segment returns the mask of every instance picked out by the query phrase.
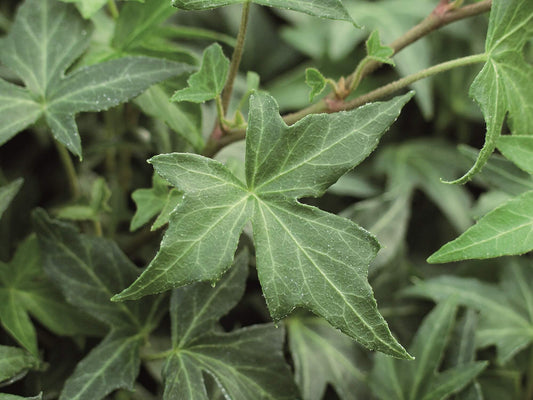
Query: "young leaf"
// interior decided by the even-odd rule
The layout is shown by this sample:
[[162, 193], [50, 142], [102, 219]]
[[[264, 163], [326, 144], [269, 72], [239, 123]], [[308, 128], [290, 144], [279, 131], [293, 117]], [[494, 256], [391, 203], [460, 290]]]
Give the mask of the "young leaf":
[[289, 128], [281, 119], [274, 98], [258, 92], [251, 97], [249, 121], [246, 139], [246, 185], [219, 162], [196, 155], [178, 153], [156, 156], [150, 161], [161, 176], [185, 193], [184, 200], [172, 215], [159, 252], [148, 267], [132, 286], [115, 296], [114, 300], [133, 299], [197, 281], [216, 281], [230, 265], [243, 227], [248, 220], [252, 219], [259, 277], [272, 317], [278, 321], [298, 306], [305, 306], [366, 346], [399, 357], [410, 357], [392, 336], [378, 310], [366, 277], [368, 265], [380, 247], [371, 235], [350, 221], [300, 203], [295, 199], [306, 196], [319, 196], [342, 175], [365, 159], [375, 147], [380, 137], [398, 116], [402, 107], [412, 97], [411, 93], [383, 103], [374, 103], [349, 112], [308, 116]]
[[495, 148], [507, 114], [511, 131], [515, 135], [529, 135], [533, 130], [533, 66], [527, 63], [523, 54], [523, 47], [533, 32], [533, 3], [529, 0], [495, 0], [492, 6], [485, 47], [487, 60], [483, 68], [474, 81], [470, 89], [470, 95], [478, 103], [485, 118], [487, 129], [485, 143], [473, 167], [462, 177], [452, 183], [463, 183], [471, 179], [485, 164]]
[[111, 192], [104, 178], [100, 177], [93, 182], [91, 189], [90, 198], [79, 204], [67, 205], [62, 207], [58, 210], [57, 217], [63, 219], [78, 220], [85, 220], [100, 221], [102, 213], [107, 213], [111, 211], [109, 204], [109, 200], [111, 196]]
[[3, 214], [13, 199], [17, 194], [22, 186], [24, 179], [20, 178], [4, 186], [0, 187], [0, 219]]
[[471, 362], [442, 372], [438, 372], [447, 342], [454, 322], [456, 310], [456, 304], [454, 299], [450, 299], [441, 303], [425, 318], [417, 332], [410, 347], [410, 351], [415, 357], [415, 361], [394, 360], [381, 354], [376, 355], [375, 365], [370, 377], [370, 385], [375, 395], [382, 400], [398, 399], [417, 400], [442, 400], [461, 390], [486, 368], [487, 362]]
[[202, 61], [199, 71], [191, 75], [188, 81], [189, 87], [178, 91], [172, 96], [171, 101], [177, 102], [182, 101], [186, 101], [200, 103], [213, 99], [221, 93], [224, 87], [227, 77], [229, 66], [229, 60], [225, 57], [220, 44], [214, 43], [204, 50]]
[[2, 325], [20, 344], [34, 355], [38, 356], [37, 342], [35, 329], [29, 317], [28, 313], [53, 332], [59, 335], [98, 335], [102, 333], [101, 327], [83, 313], [66, 304], [63, 298], [58, 291], [44, 275], [41, 266], [41, 257], [35, 236], [29, 236], [18, 248], [11, 262], [7, 264], [0, 262], [0, 321]]
[[533, 238], [531, 234], [533, 227], [533, 191], [529, 191], [508, 201], [487, 214], [455, 240], [446, 244], [426, 260], [430, 263], [441, 263], [469, 259], [481, 259], [497, 257], [508, 255], [516, 255], [525, 253], [533, 249]]
[[202, 373], [204, 371], [212, 375], [227, 399], [239, 400], [267, 398], [276, 399], [297, 399], [297, 391], [288, 368], [283, 358], [284, 329], [268, 325], [259, 325], [241, 329], [228, 333], [219, 333], [214, 329], [218, 319], [235, 306], [244, 292], [248, 263], [247, 253], [243, 252], [235, 260], [235, 265], [214, 289], [209, 283], [200, 283], [176, 290], [172, 293], [171, 306], [172, 340], [173, 350], [163, 369], [165, 388], [163, 400], [179, 399], [204, 400], [208, 399]]
[[148, 189], [138, 189], [132, 193], [132, 198], [137, 207], [136, 212], [131, 221], [130, 230], [133, 231], [139, 228], [147, 223], [162, 211], [169, 195], [168, 183], [158, 175], [154, 173], [152, 180], [152, 188]]
[[139, 349], [149, 332], [154, 329], [165, 311], [161, 304], [165, 296], [150, 297], [137, 302], [127, 303], [111, 303], [110, 298], [112, 293], [120, 290], [131, 282], [137, 274], [135, 266], [131, 263], [114, 243], [106, 239], [87, 236], [79, 233], [69, 225], [49, 218], [43, 210], [36, 210], [32, 216], [44, 256], [44, 267], [47, 272], [58, 284], [69, 302], [97, 318], [111, 328], [110, 334], [79, 363], [73, 374], [66, 382], [60, 400], [100, 400], [116, 388], [127, 388], [132, 390], [140, 367]]
[[320, 73], [320, 71], [314, 68], [307, 68], [305, 72], [305, 80], [307, 85], [311, 87], [311, 91], [309, 99], [310, 102], [318, 95], [323, 91], [327, 84], [326, 78]]
[[476, 279], [447, 276], [437, 278], [424, 282], [420, 282], [404, 292], [409, 295], [426, 297], [441, 302], [452, 297], [460, 304], [480, 311], [480, 319], [478, 328], [476, 332], [476, 344], [478, 348], [496, 345], [499, 364], [505, 364], [517, 353], [530, 345], [533, 339], [531, 333], [533, 329], [533, 275], [530, 262], [526, 260], [520, 260], [515, 259], [503, 269], [499, 285], [485, 283]]
[[394, 62], [390, 57], [394, 54], [394, 50], [391, 48], [382, 44], [379, 35], [379, 31], [374, 30], [371, 34], [366, 42], [366, 46], [367, 54], [370, 58], [379, 62], [384, 63], [395, 66]]
[[26, 83], [24, 88], [0, 80], [0, 118], [11, 122], [0, 127], [0, 144], [4, 143], [17, 133], [35, 122], [40, 116], [44, 116], [55, 138], [75, 154], [81, 157], [81, 143], [74, 117], [78, 112], [104, 110], [135, 97], [154, 83], [190, 70], [185, 64], [145, 57], [132, 57], [115, 60], [79, 69], [65, 76], [65, 71], [86, 48], [90, 39], [91, 25], [81, 18], [73, 6], [53, 0], [26, 0], [19, 9], [8, 35], [0, 41], [0, 60]]
[[5, 381], [25, 372], [26, 371], [35, 368], [39, 366], [39, 360], [25, 350], [18, 348], [0, 345], [0, 384]]
[[323, 398], [328, 382], [332, 385], [341, 399], [348, 400], [359, 398], [364, 399], [365, 392], [361, 393], [365, 386], [366, 375], [360, 368], [358, 358], [361, 354], [359, 349], [351, 339], [334, 329], [321, 319], [315, 318], [304, 318], [292, 317], [286, 321], [288, 331], [290, 348], [295, 368], [295, 379], [304, 400], [319, 400]]
[[533, 136], [526, 136], [514, 135], [512, 136], [502, 136], [498, 139], [497, 146], [498, 148], [506, 158], [515, 163], [519, 167], [533, 176]]
[[296, 11], [323, 18], [348, 21], [353, 23], [352, 19], [342, 4], [341, 0], [172, 0], [172, 6], [186, 10], [206, 10], [229, 5], [242, 3], [250, 1], [257, 4], [272, 7]]

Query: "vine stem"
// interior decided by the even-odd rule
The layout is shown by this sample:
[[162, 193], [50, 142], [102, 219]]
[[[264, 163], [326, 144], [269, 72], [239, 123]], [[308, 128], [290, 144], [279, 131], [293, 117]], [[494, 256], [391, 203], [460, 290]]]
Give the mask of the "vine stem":
[[80, 191], [78, 179], [75, 168], [70, 155], [68, 151], [65, 146], [58, 142], [59, 141], [54, 140], [55, 145], [60, 157], [62, 164], [67, 176], [70, 190], [72, 195], [73, 199], [77, 199], [80, 195]]
[[119, 15], [119, 13], [115, 0], [108, 0], [108, 9], [113, 19], [118, 19]]
[[487, 61], [487, 55], [483, 53], [452, 60], [438, 64], [390, 83], [377, 89], [356, 98], [356, 99], [342, 103], [338, 106], [333, 105], [331, 111], [351, 110], [365, 104], [385, 97], [420, 80], [455, 68], [483, 62]]
[[[237, 40], [232, 57], [229, 71], [227, 81], [222, 93], [222, 105], [224, 113], [227, 113], [236, 76], [238, 72], [243, 52], [247, 28], [249, 19], [250, 7], [251, 3], [248, 1], [243, 4], [242, 9], [241, 21], [237, 38]], [[221, 118], [225, 117], [225, 114], [220, 116]]]

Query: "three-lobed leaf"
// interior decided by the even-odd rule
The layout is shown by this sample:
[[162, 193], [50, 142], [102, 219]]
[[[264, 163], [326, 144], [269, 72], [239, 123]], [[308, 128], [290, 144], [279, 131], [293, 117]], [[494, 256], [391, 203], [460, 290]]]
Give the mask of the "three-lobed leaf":
[[488, 31], [485, 45], [486, 63], [471, 85], [470, 92], [471, 97], [478, 103], [485, 118], [487, 129], [485, 143], [474, 165], [465, 175], [454, 182], [463, 183], [467, 181], [484, 166], [497, 144], [505, 118], [507, 117], [512, 134], [519, 135], [530, 135], [533, 131], [533, 66], [527, 63], [523, 54], [524, 45], [530, 38], [533, 31], [533, 3], [528, 0], [498, 0], [493, 3], [491, 11]]
[[110, 331], [106, 338], [97, 346], [79, 363], [71, 376], [67, 380], [61, 394], [60, 400], [99, 400], [117, 388], [126, 388], [132, 390], [140, 367], [140, 358], [139, 349], [146, 339], [145, 335], [155, 328], [166, 309], [160, 305], [166, 296], [150, 297], [137, 302], [125, 303], [114, 303], [110, 301], [111, 295], [131, 283], [137, 274], [136, 268], [112, 241], [80, 234], [70, 225], [49, 218], [43, 210], [36, 210], [33, 216], [35, 227], [43, 253], [44, 268], [51, 277], [60, 287], [68, 301], [109, 326]]
[[271, 399], [298, 399], [297, 391], [283, 356], [284, 330], [268, 324], [242, 328], [229, 333], [220, 333], [216, 326], [219, 319], [226, 314], [237, 304], [244, 292], [248, 265], [248, 254], [244, 251], [235, 258], [235, 265], [214, 288], [208, 283], [197, 283], [174, 291], [171, 300], [172, 352], [167, 358], [163, 371], [165, 388], [163, 399], [168, 400], [179, 398], [195, 400], [208, 400], [206, 386], [202, 375], [203, 371], [214, 377], [217, 384], [228, 399], [239, 400], [266, 398]]
[[311, 101], [324, 90], [327, 84], [327, 80], [318, 69], [314, 68], [307, 68], [305, 72], [305, 81], [307, 85], [312, 89], [309, 96], [309, 100]]
[[324, 18], [354, 22], [342, 4], [341, 0], [172, 0], [172, 6], [186, 10], [205, 10], [225, 6], [232, 4], [238, 4], [250, 1], [260, 5], [285, 9], [301, 12], [314, 16]]
[[154, 83], [190, 70], [186, 65], [159, 59], [144, 57], [130, 57], [111, 61], [79, 69], [65, 76], [65, 71], [78, 58], [88, 45], [92, 30], [90, 23], [82, 19], [73, 6], [54, 0], [26, 0], [19, 9], [14, 22], [7, 36], [0, 41], [0, 61], [19, 76], [26, 86], [25, 88], [0, 80], [0, 117], [11, 122], [0, 127], [0, 145], [34, 122], [40, 117], [44, 117], [55, 138], [81, 158], [81, 143], [74, 117], [78, 112], [104, 110], [135, 97]]
[[379, 62], [388, 64], [394, 66], [395, 64], [391, 58], [394, 53], [394, 51], [391, 47], [383, 45], [380, 40], [379, 31], [375, 30], [371, 34], [366, 42], [367, 55], [369, 58]]
[[240, 234], [246, 222], [251, 219], [257, 253], [258, 274], [272, 318], [279, 320], [299, 306], [306, 307], [366, 346], [399, 357], [409, 357], [396, 341], [378, 311], [367, 277], [367, 268], [379, 248], [375, 239], [367, 232], [348, 220], [299, 203], [296, 199], [305, 196], [319, 196], [341, 176], [368, 156], [412, 94], [401, 96], [387, 102], [370, 104], [353, 111], [334, 114], [311, 115], [289, 128], [281, 119], [274, 98], [257, 92], [250, 100], [250, 111], [246, 142], [246, 185], [219, 162], [195, 155], [178, 153], [156, 156], [150, 161], [161, 176], [185, 193], [183, 201], [173, 213], [159, 252], [148, 267], [132, 286], [115, 296], [114, 300], [136, 299], [151, 293], [156, 293], [197, 281], [216, 281], [231, 264]]

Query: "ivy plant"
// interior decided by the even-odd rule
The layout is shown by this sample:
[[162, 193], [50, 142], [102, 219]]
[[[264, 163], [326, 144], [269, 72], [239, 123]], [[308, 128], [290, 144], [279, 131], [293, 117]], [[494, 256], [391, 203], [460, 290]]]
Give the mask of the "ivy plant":
[[[0, 400], [33, 399], [86, 400], [263, 399], [279, 400], [364, 399], [431, 400], [533, 399], [533, 282], [530, 253], [533, 249], [533, 3], [528, 0], [131, 0], [4, 0], [0, 9]], [[444, 268], [430, 264], [454, 263]]]

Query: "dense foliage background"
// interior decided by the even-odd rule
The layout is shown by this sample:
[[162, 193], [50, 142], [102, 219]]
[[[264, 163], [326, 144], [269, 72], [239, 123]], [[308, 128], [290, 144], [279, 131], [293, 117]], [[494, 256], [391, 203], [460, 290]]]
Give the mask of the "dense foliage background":
[[[208, 10], [184, 11], [171, 7], [168, 0], [118, 1], [3, 0], [0, 4], [0, 270], [0, 400], [32, 398], [53, 399], [346, 399], [533, 399], [533, 272], [530, 251], [533, 247], [532, 149], [533, 103], [532, 5], [527, 0], [493, 1], [493, 28], [487, 40], [488, 11], [432, 30], [394, 56], [381, 43], [391, 43], [436, 10], [445, 13], [477, 3], [428, 0], [341, 1], [360, 28], [354, 26], [342, 8], [324, 17], [252, 4], [242, 59], [229, 103], [220, 97], [241, 23], [241, 3]], [[275, 147], [274, 158], [290, 145], [273, 141], [280, 123], [275, 106], [283, 116], [309, 107], [311, 90], [320, 92], [313, 101], [347, 102], [386, 84], [449, 60], [482, 53], [483, 58], [411, 84], [416, 93], [412, 100], [406, 86], [373, 100], [389, 100], [374, 107], [313, 121], [338, 130], [379, 120], [380, 128], [334, 154], [325, 163], [343, 165], [333, 172], [308, 170], [264, 194], [257, 191], [258, 202], [236, 215], [212, 237], [194, 228], [210, 223], [207, 216], [237, 195], [201, 176], [206, 171], [234, 183], [251, 174], [245, 160], [257, 146], [255, 180], [263, 179], [257, 159]], [[367, 295], [357, 305], [372, 326], [334, 310], [338, 300], [321, 290], [321, 282], [309, 282], [287, 263], [299, 250], [286, 244], [293, 235], [311, 249], [327, 252], [344, 223], [313, 208], [298, 209], [284, 197], [270, 201], [289, 215], [286, 235], [271, 220], [260, 230], [257, 204], [282, 192], [322, 210], [349, 219], [376, 236], [382, 247], [379, 253], [371, 235], [357, 229], [361, 247], [346, 246], [346, 265], [360, 257], [351, 285]], [[331, 83], [342, 93], [342, 83], [368, 54], [385, 65], [364, 77], [347, 98], [332, 95]], [[165, 270], [167, 275], [135, 280], [149, 263], [155, 275], [187, 251], [173, 243], [187, 244], [196, 234], [205, 239], [206, 247], [193, 250], [183, 262], [192, 268]], [[498, 148], [472, 180], [463, 185], [444, 183], [461, 177], [475, 162], [487, 136]], [[276, 285], [294, 280], [311, 291], [298, 303]], [[274, 279], [279, 270], [256, 267], [256, 255], [269, 253], [274, 265], [287, 264], [286, 276]], [[204, 154], [228, 166], [185, 155], [150, 157], [174, 152]], [[221, 278], [233, 256], [231, 238], [239, 233], [243, 226], [233, 267]], [[376, 312], [365, 276], [369, 262], [368, 279], [379, 308], [397, 344]], [[485, 61], [506, 76], [478, 76]], [[122, 296], [139, 300], [119, 302], [109, 300], [135, 282]], [[435, 253], [474, 225], [478, 230]], [[308, 141], [293, 148], [311, 154], [315, 142]], [[283, 160], [264, 156], [267, 167], [278, 168]], [[517, 134], [520, 141], [499, 140], [500, 132]], [[207, 190], [196, 204], [186, 195]], [[241, 216], [254, 213], [254, 231]], [[380, 33], [373, 43], [364, 44], [374, 30]], [[318, 224], [329, 224], [327, 233], [318, 230]], [[243, 140], [247, 121], [249, 146]], [[305, 128], [288, 132], [304, 136]]]

